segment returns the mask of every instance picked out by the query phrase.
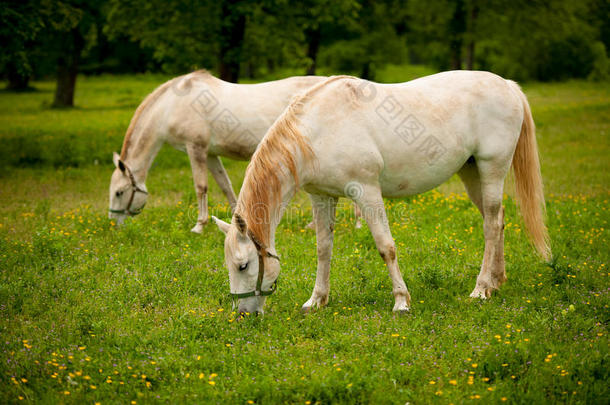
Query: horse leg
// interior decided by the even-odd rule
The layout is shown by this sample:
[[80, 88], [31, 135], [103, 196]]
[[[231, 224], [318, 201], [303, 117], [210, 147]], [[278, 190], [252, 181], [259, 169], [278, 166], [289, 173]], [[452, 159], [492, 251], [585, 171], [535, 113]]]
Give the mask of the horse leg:
[[322, 196], [318, 195], [310, 195], [313, 210], [317, 241], [317, 253], [318, 259], [316, 279], [314, 288], [310, 299], [302, 307], [303, 312], [308, 312], [313, 308], [327, 305], [330, 287], [329, 282], [330, 265], [332, 253], [334, 228], [337, 199], [333, 197]]
[[473, 203], [479, 210], [482, 216], [484, 212], [482, 199], [480, 178], [478, 170], [476, 163], [472, 162], [473, 163], [467, 162], [460, 170], [458, 174], [464, 185], [466, 189], [467, 193], [469, 197]]
[[192, 232], [200, 234], [203, 230], [203, 226], [208, 222], [208, 207], [207, 194], [208, 190], [207, 167], [207, 148], [199, 144], [188, 144], [186, 148], [190, 160], [198, 204], [198, 216], [196, 225], [191, 230]]
[[234, 210], [237, 202], [237, 198], [234, 192], [231, 181], [221, 161], [219, 156], [208, 156], [208, 167], [214, 178], [217, 183], [226, 196], [230, 205], [232, 210]]
[[[362, 213], [359, 206], [358, 205], [354, 203], [355, 228], [359, 230], [362, 226], [361, 220], [362, 216]], [[306, 224], [306, 229], [314, 229], [315, 227], [315, 221], [312, 220], [307, 226]]]
[[408, 312], [411, 298], [398, 266], [395, 243], [392, 237], [388, 222], [380, 189], [376, 186], [365, 186], [362, 195], [356, 202], [360, 205], [366, 221], [374, 239], [379, 252], [386, 265], [393, 284], [393, 294], [395, 298], [394, 312]]
[[[504, 255], [504, 210], [502, 206], [504, 175], [508, 171], [498, 167], [491, 161], [478, 163], [480, 180], [479, 185], [480, 201], [484, 222], [485, 250], [480, 272], [477, 278], [476, 286], [471, 294], [472, 298], [488, 298], [493, 290], [499, 288], [502, 283], [506, 281]], [[469, 194], [474, 190], [471, 184], [466, 186], [469, 190]]]

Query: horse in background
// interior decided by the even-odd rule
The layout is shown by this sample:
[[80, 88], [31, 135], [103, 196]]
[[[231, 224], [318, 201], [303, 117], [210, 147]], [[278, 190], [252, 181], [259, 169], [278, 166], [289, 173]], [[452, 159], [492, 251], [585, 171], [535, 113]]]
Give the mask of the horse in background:
[[146, 203], [148, 192], [145, 185], [146, 178], [153, 161], [163, 144], [167, 143], [177, 149], [187, 153], [190, 161], [198, 205], [198, 219], [191, 232], [200, 233], [208, 220], [208, 169], [234, 209], [237, 200], [231, 182], [219, 156], [242, 160], [249, 160], [266, 132], [296, 94], [327, 78], [316, 76], [291, 77], [286, 79], [256, 84], [235, 84], [219, 80], [203, 69], [168, 81], [157, 88], [139, 105], [128, 127], [120, 155], [114, 152], [113, 159], [115, 166], [109, 189], [109, 217], [121, 224], [126, 217], [139, 214]]

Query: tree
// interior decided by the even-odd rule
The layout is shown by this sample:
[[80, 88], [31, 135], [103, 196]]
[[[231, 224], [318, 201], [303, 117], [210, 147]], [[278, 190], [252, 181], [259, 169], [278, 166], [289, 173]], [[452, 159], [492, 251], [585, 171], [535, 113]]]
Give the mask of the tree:
[[56, 59], [56, 71], [57, 83], [53, 107], [72, 107], [74, 103], [74, 95], [78, 71], [82, 52], [87, 44], [86, 37], [90, 31], [96, 31], [96, 26], [102, 24], [103, 20], [102, 10], [106, 0], [64, 0], [64, 8], [71, 11], [72, 18], [58, 25], [52, 26], [45, 46], [50, 50], [49, 54]]
[[3, 45], [3, 51], [0, 57], [0, 69], [8, 77], [8, 88], [12, 90], [23, 90], [27, 88], [33, 71], [31, 60], [32, 50], [40, 43], [40, 39], [51, 27], [58, 28], [71, 23], [75, 16], [71, 9], [62, 7], [63, 3], [58, 3], [56, 8], [50, 1], [32, 0], [1, 0], [0, 5], [0, 40]]
[[404, 36], [405, 28], [404, 20], [405, 12], [400, 1], [384, 1], [360, 0], [358, 14], [350, 25], [343, 31], [329, 33], [327, 43], [320, 53], [320, 60], [325, 66], [330, 67], [335, 71], [346, 72], [359, 75], [364, 79], [374, 80], [378, 69], [389, 63], [404, 63], [407, 59], [406, 41]]
[[219, 75], [221, 79], [231, 82], [237, 82], [239, 78], [240, 68], [240, 64], [242, 60], [242, 53], [246, 24], [246, 15], [250, 13], [245, 1], [237, 0], [224, 0], [221, 5], [221, 19], [219, 33], [219, 48], [218, 65]]
[[111, 0], [106, 32], [113, 38], [123, 33], [144, 46], [154, 48], [154, 57], [163, 64], [164, 70], [175, 73], [196, 68], [217, 66], [221, 79], [234, 82], [238, 80], [247, 18], [257, 6], [253, 2], [245, 0], [200, 1], [190, 0], [180, 0], [169, 2], [162, 0], [136, 0], [129, 2], [118, 0]]
[[306, 75], [316, 75], [320, 46], [334, 42], [345, 32], [355, 28], [357, 16], [361, 5], [355, 0], [306, 0], [298, 2], [288, 2], [282, 3], [278, 10], [281, 16], [281, 20], [285, 22], [284, 29], [292, 30], [296, 28], [297, 32], [302, 33], [305, 44], [307, 62]]

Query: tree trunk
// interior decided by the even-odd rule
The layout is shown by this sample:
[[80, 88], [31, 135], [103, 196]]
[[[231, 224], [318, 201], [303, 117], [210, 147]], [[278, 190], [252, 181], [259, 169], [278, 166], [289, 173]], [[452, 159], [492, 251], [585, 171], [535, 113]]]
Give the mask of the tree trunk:
[[67, 43], [66, 50], [58, 57], [57, 66], [57, 83], [54, 101], [52, 105], [55, 107], [72, 107], [74, 104], [74, 94], [79, 61], [81, 52], [84, 47], [84, 39], [76, 27], [66, 35]]
[[450, 60], [451, 66], [450, 64], [452, 70], [458, 70], [462, 69], [462, 54], [461, 50], [462, 46], [462, 40], [452, 40], [450, 43]]
[[467, 53], [466, 58], [467, 69], [472, 71], [474, 67], [475, 51], [475, 38], [476, 22], [479, 12], [479, 8], [476, 3], [471, 5], [469, 20]]
[[316, 75], [317, 56], [319, 48], [321, 35], [319, 28], [307, 30], [305, 34], [308, 46], [307, 47], [307, 56], [310, 61], [310, 63], [306, 71], [306, 75]]
[[455, 10], [449, 24], [449, 37], [450, 59], [451, 69], [458, 70], [462, 68], [462, 50], [464, 35], [466, 27], [464, 4], [463, 0], [459, 0], [455, 2]]
[[222, 23], [220, 37], [221, 45], [219, 59], [219, 71], [220, 79], [225, 81], [237, 83], [239, 76], [241, 57], [242, 50], [245, 32], [246, 16], [239, 11], [237, 6], [241, 0], [229, 0], [222, 3]]
[[368, 61], [364, 63], [361, 74], [361, 78], [365, 80], [374, 80], [374, 78], [371, 71], [371, 63], [372, 62]]

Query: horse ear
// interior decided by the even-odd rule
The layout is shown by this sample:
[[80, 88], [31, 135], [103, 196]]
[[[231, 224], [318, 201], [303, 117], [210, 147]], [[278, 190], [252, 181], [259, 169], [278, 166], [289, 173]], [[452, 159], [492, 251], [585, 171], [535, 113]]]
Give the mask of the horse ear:
[[211, 217], [211, 218], [222, 232], [226, 234], [228, 231], [230, 227], [230, 224], [221, 220], [218, 218], [214, 216]]
[[115, 167], [119, 168], [122, 172], [125, 172], [125, 167], [124, 163], [120, 160], [120, 156], [118, 153], [114, 152], [113, 153], [113, 161], [115, 165]]
[[240, 233], [245, 236], [247, 231], [247, 225], [245, 220], [240, 215], [236, 213], [237, 214], [234, 214], [235, 223]]

